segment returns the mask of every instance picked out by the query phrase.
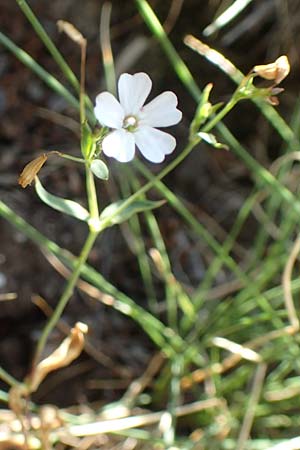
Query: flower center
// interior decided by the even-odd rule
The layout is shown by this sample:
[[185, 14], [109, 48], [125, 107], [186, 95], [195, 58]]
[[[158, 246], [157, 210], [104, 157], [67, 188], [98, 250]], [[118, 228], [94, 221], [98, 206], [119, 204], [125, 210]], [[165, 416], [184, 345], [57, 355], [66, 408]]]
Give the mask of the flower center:
[[128, 115], [130, 116], [125, 117], [123, 123], [123, 128], [130, 132], [134, 132], [137, 129], [138, 125], [138, 121], [136, 117], [132, 115]]

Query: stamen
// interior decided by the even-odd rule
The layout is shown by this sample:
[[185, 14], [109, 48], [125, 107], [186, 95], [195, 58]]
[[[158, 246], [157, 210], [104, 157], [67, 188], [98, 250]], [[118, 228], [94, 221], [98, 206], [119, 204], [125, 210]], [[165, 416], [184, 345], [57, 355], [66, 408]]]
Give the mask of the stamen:
[[131, 115], [126, 117], [125, 118], [123, 122], [123, 128], [127, 129], [129, 131], [134, 131], [136, 128], [138, 124], [137, 118], [135, 116]]

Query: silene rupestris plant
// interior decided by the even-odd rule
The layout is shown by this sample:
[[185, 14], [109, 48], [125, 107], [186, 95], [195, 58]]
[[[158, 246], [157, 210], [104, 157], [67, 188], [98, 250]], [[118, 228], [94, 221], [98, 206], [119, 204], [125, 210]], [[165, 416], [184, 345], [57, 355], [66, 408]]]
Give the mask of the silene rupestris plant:
[[[45, 358], [44, 352], [48, 337], [60, 319], [67, 304], [71, 298], [78, 281], [86, 267], [86, 262], [98, 236], [108, 228], [130, 220], [138, 213], [150, 211], [164, 205], [165, 199], [151, 202], [144, 195], [154, 186], [161, 186], [161, 180], [176, 167], [203, 141], [218, 149], [230, 149], [227, 144], [220, 142], [213, 130], [239, 101], [248, 99], [261, 101], [274, 105], [278, 104], [277, 95], [283, 90], [277, 86], [289, 73], [289, 63], [286, 56], [281, 56], [273, 63], [255, 66], [247, 75], [243, 76], [227, 103], [212, 104], [210, 99], [213, 83], [206, 85], [198, 99], [195, 113], [190, 125], [186, 144], [180, 143], [170, 163], [167, 158], [176, 150], [176, 140], [172, 135], [160, 129], [179, 124], [182, 118], [182, 106], [178, 109], [178, 100], [175, 93], [167, 90], [148, 102], [152, 86], [150, 75], [142, 72], [132, 74], [124, 73], [120, 75], [117, 86], [118, 97], [109, 92], [100, 92], [92, 107], [85, 91], [85, 74], [86, 40], [70, 23], [59, 21], [59, 28], [78, 44], [81, 50], [81, 67], [78, 104], [81, 134], [77, 156], [55, 151], [44, 152], [25, 166], [19, 178], [19, 184], [24, 188], [33, 183], [37, 194], [44, 203], [62, 213], [67, 214], [87, 224], [87, 236], [79, 256], [72, 261], [70, 275], [54, 310], [43, 330], [38, 341], [30, 374], [20, 383], [0, 368], [0, 377], [12, 386], [9, 397], [10, 405], [19, 418], [32, 406], [28, 401], [31, 394], [36, 391], [48, 373], [70, 364], [82, 351], [87, 330], [87, 326], [79, 322], [71, 330], [68, 336], [54, 352]], [[190, 364], [199, 365], [203, 363], [203, 359], [195, 346], [189, 344], [189, 338], [194, 332], [196, 308], [187, 293], [178, 284], [170, 271], [167, 281], [172, 287], [166, 326], [154, 316], [157, 311], [143, 311], [148, 334], [163, 351], [170, 364], [174, 382], [170, 388], [177, 399], [180, 395], [181, 378], [184, 374], [184, 367]], [[57, 157], [74, 161], [85, 172], [86, 194], [86, 207], [73, 200], [59, 197], [47, 190], [40, 180], [39, 174], [45, 164], [51, 164], [51, 160]], [[129, 163], [135, 159], [141, 170], [150, 180], [142, 186], [137, 186], [133, 194], [101, 209], [95, 184], [108, 182], [110, 157], [121, 163]], [[173, 448], [176, 408], [170, 401], [169, 413], [171, 418], [164, 436], [165, 448]], [[160, 172], [154, 178], [138, 160], [140, 153], [145, 160], [155, 164], [166, 162]], [[41, 29], [34, 22], [46, 45], [59, 61], [58, 53]], [[158, 270], [165, 264], [159, 254], [153, 251], [152, 256]], [[2, 43], [14, 53], [14, 44], [2, 37]], [[255, 84], [257, 77], [263, 78], [269, 85], [261, 87]], [[123, 312], [130, 310], [131, 306], [122, 304], [117, 307]], [[181, 315], [174, 309], [175, 298], [180, 307]], [[133, 318], [143, 325], [143, 318], [135, 314]], [[21, 420], [26, 441], [27, 435], [26, 424]], [[22, 2], [28, 17], [32, 17]], [[165, 197], [172, 198], [172, 192]], [[44, 72], [38, 71], [41, 78]], [[29, 59], [24, 57], [25, 64]]]
[[[102, 92], [96, 97], [94, 111], [97, 124], [94, 129], [90, 127], [86, 118], [84, 103], [84, 85], [81, 81], [80, 105], [81, 135], [81, 157], [75, 157], [55, 151], [43, 154], [26, 165], [19, 178], [19, 184], [24, 188], [34, 180], [36, 191], [41, 200], [54, 209], [72, 216], [87, 223], [89, 231], [86, 241], [70, 278], [54, 312], [44, 330], [38, 343], [35, 359], [36, 364], [40, 358], [46, 343], [47, 338], [59, 319], [72, 293], [84, 265], [98, 235], [107, 228], [125, 221], [135, 214], [161, 206], [165, 201], [140, 200], [141, 195], [149, 189], [151, 182], [145, 185], [134, 193], [131, 197], [114, 202], [99, 212], [98, 201], [95, 186], [95, 177], [106, 182], [109, 178], [109, 169], [103, 159], [103, 155], [114, 158], [122, 163], [128, 163], [133, 159], [137, 148], [146, 159], [153, 163], [160, 163], [175, 150], [176, 141], [173, 136], [159, 129], [178, 124], [182, 118], [182, 113], [177, 107], [178, 101], [177, 96], [171, 91], [164, 92], [146, 104], [152, 85], [151, 78], [145, 73], [141, 72], [132, 75], [124, 72], [119, 78], [118, 85], [119, 100], [110, 92]], [[217, 148], [228, 148], [223, 144], [219, 143], [214, 135], [209, 132], [240, 100], [252, 98], [263, 98], [274, 104], [279, 104], [276, 95], [283, 90], [276, 87], [289, 74], [289, 65], [286, 56], [282, 56], [273, 63], [255, 67], [242, 81], [233, 94], [228, 103], [212, 105], [209, 101], [212, 84], [206, 86], [191, 124], [188, 144], [178, 157], [156, 179], [161, 178], [172, 169], [202, 140]], [[37, 175], [49, 156], [54, 155], [73, 160], [84, 166], [86, 177], [86, 186], [88, 209], [70, 199], [60, 198], [48, 192], [43, 186]], [[258, 75], [273, 82], [271, 86], [262, 88], [254, 87], [253, 80]], [[85, 46], [85, 39], [81, 36], [78, 41]], [[83, 51], [82, 62], [83, 68], [85, 51]]]

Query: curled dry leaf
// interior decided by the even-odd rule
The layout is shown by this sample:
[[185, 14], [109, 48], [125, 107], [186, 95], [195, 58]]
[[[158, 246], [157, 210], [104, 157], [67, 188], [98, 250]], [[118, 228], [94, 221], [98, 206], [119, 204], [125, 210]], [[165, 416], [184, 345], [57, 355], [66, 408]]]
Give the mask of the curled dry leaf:
[[26, 188], [34, 179], [48, 158], [46, 154], [44, 152], [44, 154], [36, 158], [27, 164], [24, 168], [19, 177], [18, 182], [22, 187], [22, 188]]
[[69, 335], [56, 350], [38, 364], [31, 375], [26, 381], [29, 387], [30, 392], [35, 392], [48, 373], [66, 366], [79, 356], [84, 346], [84, 335], [88, 332], [88, 326], [80, 322], [79, 321], [71, 330]]
[[272, 63], [264, 65], [256, 65], [253, 69], [253, 71], [263, 78], [269, 80], [274, 80], [275, 84], [279, 84], [290, 72], [290, 65], [287, 56], [283, 55], [276, 59], [276, 61]]

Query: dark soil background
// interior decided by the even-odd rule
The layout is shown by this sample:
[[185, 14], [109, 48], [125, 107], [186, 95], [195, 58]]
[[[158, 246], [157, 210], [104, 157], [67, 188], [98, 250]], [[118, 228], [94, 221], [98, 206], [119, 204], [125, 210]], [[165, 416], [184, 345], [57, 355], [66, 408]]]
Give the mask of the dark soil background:
[[[0, 47], [0, 198], [52, 240], [78, 254], [86, 234], [86, 227], [69, 217], [60, 215], [40, 202], [32, 188], [22, 190], [17, 184], [18, 175], [26, 163], [45, 150], [58, 150], [79, 154], [79, 142], [73, 122], [69, 123], [61, 114], [77, 121], [77, 113], [4, 49]], [[49, 377], [38, 392], [36, 401], [50, 402], [66, 405], [94, 400], [105, 402], [116, 399], [129, 381], [142, 373], [153, 350], [152, 345], [135, 323], [103, 305], [97, 304], [77, 291], [62, 318], [71, 325], [79, 319], [89, 325], [91, 342], [102, 357], [101, 364], [85, 355], [73, 366]], [[33, 349], [45, 320], [43, 313], [32, 303], [32, 297], [38, 294], [54, 307], [63, 289], [63, 280], [35, 245], [1, 219], [0, 225], [0, 294], [16, 292], [16, 301], [0, 303], [0, 364], [16, 377], [23, 377], [29, 370]], [[286, 91], [281, 95], [280, 112], [289, 118], [299, 90], [299, 50], [300, 4], [298, 0], [255, 0], [230, 25], [207, 40], [245, 72], [255, 65], [272, 61], [282, 54], [288, 54], [292, 67], [292, 73], [284, 84]], [[226, 233], [252, 184], [246, 169], [230, 152], [220, 151], [201, 145], [166, 181], [176, 194], [187, 201], [198, 219], [221, 239]], [[144, 71], [150, 74], [154, 87], [151, 96], [169, 88], [177, 93], [184, 120], [175, 130], [178, 140], [177, 153], [183, 148], [195, 105], [174, 75], [167, 60], [137, 13], [134, 1], [114, 1], [112, 5], [112, 42], [118, 73]], [[76, 45], [57, 31], [56, 23], [60, 18], [71, 22], [88, 38], [87, 91], [92, 99], [104, 88], [103, 73], [99, 44], [99, 18], [103, 2], [98, 0], [31, 0], [30, 4], [46, 29], [75, 72], [79, 74], [79, 53]], [[202, 88], [210, 81], [214, 82], [213, 101], [226, 101], [235, 87], [219, 70], [185, 47], [182, 39], [188, 32], [203, 39], [201, 32], [213, 19], [219, 7], [231, 3], [217, 0], [151, 1], [161, 20], [170, 28], [170, 37]], [[142, 290], [136, 260], [128, 248], [121, 232], [112, 227], [98, 242], [88, 261], [107, 278], [141, 304], [145, 305], [145, 294]], [[184, 282], [194, 287], [199, 282], [209, 261], [204, 244], [196, 243], [178, 216], [166, 206], [157, 212], [176, 275]], [[243, 103], [225, 119], [231, 130], [263, 165], [279, 155], [281, 145], [264, 120], [250, 103]], [[14, 1], [0, 0], [0, 29], [63, 83], [64, 78]], [[61, 161], [55, 161], [43, 170], [42, 179], [51, 192], [83, 202], [85, 197], [84, 180], [73, 163], [61, 165]], [[124, 379], [116, 388], [94, 389], [93, 380], [109, 380]], [[108, 188], [102, 184], [98, 185], [101, 201], [107, 202], [116, 185], [111, 181]], [[242, 245], [250, 246], [255, 228], [254, 221], [242, 235]], [[55, 345], [63, 336], [56, 331], [50, 344]], [[136, 59], [133, 53], [140, 45], [143, 49]], [[109, 165], [116, 174], [119, 166], [110, 161]]]

